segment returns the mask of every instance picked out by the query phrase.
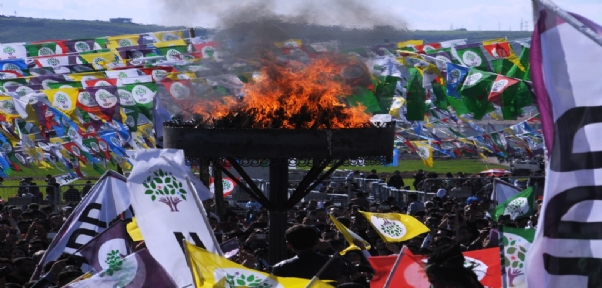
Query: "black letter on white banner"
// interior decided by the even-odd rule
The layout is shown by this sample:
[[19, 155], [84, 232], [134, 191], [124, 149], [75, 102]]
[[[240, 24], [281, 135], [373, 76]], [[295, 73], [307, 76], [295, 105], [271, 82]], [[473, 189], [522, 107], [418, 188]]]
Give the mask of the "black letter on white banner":
[[[190, 239], [191, 237], [194, 242], [194, 245], [201, 248], [205, 249], [205, 247], [203, 243], [200, 239], [197, 233], [192, 232], [191, 234], [190, 232]], [[183, 244], [183, 241], [185, 238], [182, 232], [174, 232], [175, 237], [181, 248], [184, 253], [185, 253], [185, 248]]]
[[576, 107], [567, 111], [555, 121], [555, 127], [554, 144], [550, 160], [550, 169], [557, 172], [569, 172], [579, 170], [602, 168], [602, 151], [577, 153], [572, 153], [573, 149], [574, 137], [579, 130], [587, 125], [599, 123], [602, 123], [602, 106], [594, 107]]

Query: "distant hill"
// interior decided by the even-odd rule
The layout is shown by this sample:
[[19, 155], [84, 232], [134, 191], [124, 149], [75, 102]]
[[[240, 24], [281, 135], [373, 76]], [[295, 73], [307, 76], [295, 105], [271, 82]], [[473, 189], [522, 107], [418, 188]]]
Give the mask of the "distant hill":
[[[354, 47], [413, 39], [422, 39], [428, 42], [432, 42], [463, 38], [467, 38], [469, 43], [507, 36], [509, 40], [530, 37], [532, 32], [518, 31], [405, 31], [395, 30], [389, 27], [378, 27], [374, 29], [364, 30], [335, 27], [313, 26], [282, 23], [275, 23], [279, 32], [285, 34], [291, 38], [300, 38], [314, 42], [318, 41], [339, 40], [346, 47]], [[105, 21], [63, 20], [17, 17], [0, 17], [0, 43], [19, 42], [29, 42], [54, 39], [67, 39], [88, 38], [126, 34], [185, 29], [185, 27], [170, 27], [151, 25], [116, 23], [112, 23]]]

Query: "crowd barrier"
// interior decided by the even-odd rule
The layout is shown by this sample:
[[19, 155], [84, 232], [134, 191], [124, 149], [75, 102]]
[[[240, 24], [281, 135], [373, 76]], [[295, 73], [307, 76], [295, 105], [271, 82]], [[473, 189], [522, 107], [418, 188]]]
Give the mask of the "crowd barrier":
[[[46, 199], [47, 195], [46, 191], [49, 186], [47, 185], [23, 186], [0, 186], [0, 201], [6, 205], [23, 206], [33, 203], [37, 203], [43, 205], [54, 205], [56, 211], [60, 210], [67, 202], [63, 201], [63, 194], [69, 187], [71, 185], [81, 193], [82, 189], [88, 184], [70, 184], [65, 186], [61, 186], [56, 192], [58, 197], [54, 199], [55, 201], [51, 202]], [[42, 194], [44, 198], [34, 197], [19, 197], [18, 194], [20, 189], [28, 191], [39, 190]], [[95, 183], [91, 183], [93, 186]], [[51, 186], [49, 187], [53, 188], [55, 187]]]

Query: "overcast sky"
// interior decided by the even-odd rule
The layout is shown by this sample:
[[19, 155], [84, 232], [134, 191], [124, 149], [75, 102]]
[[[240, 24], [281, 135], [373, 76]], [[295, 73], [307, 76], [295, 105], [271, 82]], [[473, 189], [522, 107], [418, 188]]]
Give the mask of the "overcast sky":
[[[336, 0], [161, 0], [0, 0], [0, 14], [12, 15], [16, 12], [18, 16], [41, 18], [66, 19], [105, 20], [115, 17], [133, 18], [136, 23], [150, 24], [213, 27], [220, 24], [220, 15], [226, 15], [245, 4], [251, 7], [258, 7], [257, 3], [266, 4], [276, 14], [296, 14], [303, 13], [315, 15], [327, 24], [337, 24], [362, 23], [367, 26], [384, 23], [407, 23], [408, 29], [429, 30], [448, 30], [452, 26], [456, 28], [464, 27], [470, 30], [508, 30], [520, 30], [521, 19], [528, 22], [529, 28], [533, 27], [531, 0], [504, 0], [500, 1], [482, 0], [427, 0], [423, 1], [407, 0], [374, 0], [368, 1]], [[554, 0], [555, 3], [567, 10], [584, 16], [598, 23], [602, 23], [602, 0]], [[347, 1], [359, 3], [356, 7], [348, 8]], [[351, 14], [341, 9], [355, 9]], [[243, 15], [248, 12], [245, 7]], [[368, 13], [370, 17], [364, 18]]]

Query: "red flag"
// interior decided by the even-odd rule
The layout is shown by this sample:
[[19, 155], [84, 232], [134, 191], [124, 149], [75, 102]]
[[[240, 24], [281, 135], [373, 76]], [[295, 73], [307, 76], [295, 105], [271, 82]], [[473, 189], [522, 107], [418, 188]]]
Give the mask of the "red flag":
[[72, 142], [66, 142], [68, 143], [63, 143], [64, 148], [68, 150], [70, 153], [71, 154], [76, 157], [82, 162], [85, 164], [87, 162], [85, 157], [83, 157], [83, 156], [80, 149], [76, 143]]
[[519, 81], [513, 78], [509, 78], [502, 75], [498, 75], [493, 84], [490, 93], [488, 97], [488, 101], [496, 104], [503, 107], [502, 95], [507, 88], [518, 83]]
[[[480, 282], [486, 287], [502, 287], [501, 275], [500, 250], [498, 246], [493, 248], [464, 252], [463, 254], [466, 259], [465, 266], [472, 266]], [[407, 249], [394, 274], [391, 282], [390, 287], [425, 288], [431, 287], [423, 267], [427, 261], [427, 257], [420, 255], [414, 255]], [[397, 257], [393, 256], [377, 256], [368, 258], [368, 259], [375, 271], [375, 275], [371, 282], [371, 288], [380, 288], [384, 286]]]

